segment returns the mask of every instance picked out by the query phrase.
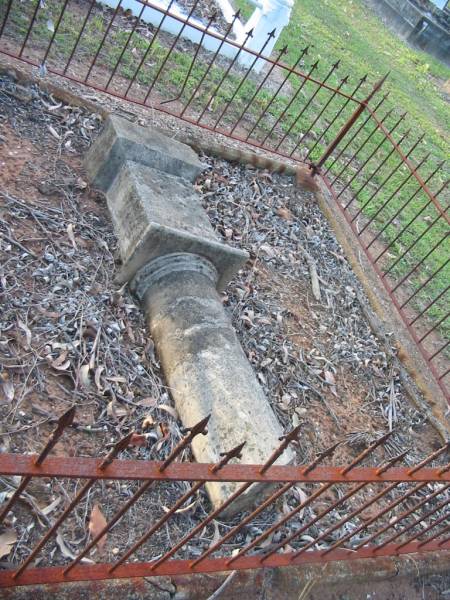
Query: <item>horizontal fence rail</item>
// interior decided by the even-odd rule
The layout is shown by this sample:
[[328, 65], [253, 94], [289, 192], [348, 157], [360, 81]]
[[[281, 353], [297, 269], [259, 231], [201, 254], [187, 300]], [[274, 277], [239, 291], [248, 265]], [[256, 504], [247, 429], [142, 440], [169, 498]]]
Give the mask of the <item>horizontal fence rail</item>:
[[[137, 0], [135, 13], [123, 9], [121, 0], [114, 9], [104, 7], [91, 0], [55, 0], [51, 2], [7, 0], [0, 6], [0, 52], [38, 67], [40, 74], [53, 73], [116, 97], [178, 117], [193, 126], [202, 128], [296, 162], [309, 163], [322, 180], [345, 217], [446, 398], [450, 402], [449, 377], [450, 294], [448, 168], [426, 150], [426, 141], [407, 128], [408, 115], [399, 113], [393, 99], [380, 91], [384, 79], [374, 86], [364, 77], [357, 81], [340, 72], [340, 61], [328, 67], [311, 58], [308, 46], [301, 50], [289, 65], [282, 61], [291, 50], [287, 46], [274, 51], [274, 58], [264, 57], [264, 51], [274, 33], [270, 32], [259, 53], [244, 46], [253, 34], [250, 30], [242, 46], [232, 39], [232, 22], [223, 36], [212, 29], [217, 19], [214, 14], [203, 27], [173, 12], [174, 0], [163, 11], [150, 1]], [[159, 26], [154, 27], [141, 20], [144, 11], [150, 8], [160, 14]], [[163, 30], [167, 19], [179, 24], [178, 34], [172, 36]], [[186, 28], [198, 34], [198, 43], [189, 42], [182, 36]], [[192, 4], [191, 15], [197, 10], [198, 0]]]
[[[192, 124], [242, 141], [257, 147], [266, 147], [269, 137], [273, 152], [297, 160], [321, 147], [322, 138], [331, 136], [339, 130], [339, 123], [364, 99], [368, 89], [365, 76], [355, 84], [349, 81], [349, 76], [339, 75], [339, 60], [319, 77], [318, 72], [319, 62], [308, 61], [309, 48], [301, 50], [292, 67], [281, 61], [288, 47], [277, 50], [275, 60], [264, 56], [266, 42], [258, 52], [237, 44], [231, 37], [223, 36], [207, 28], [215, 22], [212, 18], [204, 28], [189, 22], [172, 11], [173, 0], [165, 12], [149, 1], [137, 0], [143, 9], [131, 18], [122, 11], [120, 0], [115, 10], [102, 8], [92, 0], [56, 0], [48, 6], [34, 0], [24, 6], [17, 0], [9, 0], [0, 14], [0, 51], [39, 67], [41, 73], [54, 73], [96, 89], [144, 106], [153, 106], [164, 112], [182, 118]], [[143, 23], [138, 17], [147, 6], [161, 13], [159, 27], [154, 28]], [[167, 17], [178, 21], [181, 26], [178, 36], [170, 36], [161, 29]], [[182, 40], [183, 28], [190, 26], [200, 33], [199, 45]], [[218, 42], [215, 52], [205, 50], [205, 40]], [[220, 52], [225, 48], [235, 56], [231, 59], [225, 60]], [[264, 72], [258, 76], [254, 68], [261, 62], [265, 65]], [[246, 55], [249, 66], [244, 68], [238, 60]], [[276, 74], [280, 81], [275, 85], [268, 85]], [[191, 14], [197, 9], [198, 0], [193, 3]], [[320, 128], [324, 129], [318, 139], [315, 132]], [[233, 31], [231, 23], [226, 33]], [[275, 33], [269, 31], [268, 40]], [[253, 35], [249, 30], [247, 39]]]
[[[377, 452], [386, 452], [391, 432], [375, 440], [346, 465], [336, 468], [322, 464], [331, 458], [339, 443], [321, 453], [309, 464], [298, 466], [281, 466], [274, 464], [288, 446], [296, 442], [300, 426], [281, 438], [280, 445], [264, 465], [227, 464], [239, 458], [244, 443], [221, 455], [221, 459], [213, 465], [176, 462], [197, 435], [207, 433], [208, 416], [188, 431], [164, 461], [124, 460], [117, 457], [132, 445], [133, 432], [118, 441], [104, 458], [78, 458], [48, 457], [49, 453], [73, 421], [75, 410], [71, 409], [61, 417], [54, 432], [38, 456], [0, 455], [0, 474], [4, 477], [21, 476], [20, 482], [0, 510], [0, 524], [16, 511], [21, 499], [36, 480], [76, 482], [72, 496], [67, 493], [64, 502], [32, 547], [24, 549], [26, 532], [21, 535], [15, 556], [22, 556], [14, 567], [0, 572], [0, 587], [74, 581], [247, 569], [385, 556], [450, 549], [450, 484], [449, 443], [416, 465], [400, 466], [407, 457], [406, 451], [375, 466], [363, 466], [364, 462], [372, 463]], [[65, 527], [71, 530], [71, 519], [80, 509], [87, 515], [93, 502], [90, 494], [102, 481], [135, 483], [125, 497], [118, 492], [118, 501], [81, 550], [56, 565], [40, 563], [46, 545], [55, 544]], [[121, 548], [116, 548], [114, 562], [92, 562], [96, 550], [116, 526], [129, 515], [139, 500], [164, 485], [170, 485], [173, 497], [165, 510], [145, 509], [145, 521], [140, 529], [133, 520]], [[208, 508], [207, 498], [188, 520], [185, 516], [185, 509], [209, 481], [233, 482], [228, 497], [218, 508]], [[224, 516], [241, 497], [253, 489], [254, 502], [247, 510]], [[210, 529], [215, 524], [216, 534], [209, 540]], [[229, 552], [230, 545], [237, 542], [236, 552]], [[108, 488], [111, 496], [113, 485]]]

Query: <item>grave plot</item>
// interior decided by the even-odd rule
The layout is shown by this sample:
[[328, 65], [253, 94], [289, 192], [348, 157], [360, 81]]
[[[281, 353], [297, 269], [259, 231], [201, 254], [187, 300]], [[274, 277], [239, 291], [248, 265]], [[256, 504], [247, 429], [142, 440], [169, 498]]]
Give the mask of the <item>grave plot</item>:
[[[4, 452], [37, 453], [60, 414], [76, 403], [77, 418], [55, 450], [56, 455], [97, 456], [110, 449], [120, 436], [136, 431], [125, 457], [158, 460], [167, 457], [181, 438], [181, 427], [138, 305], [125, 288], [117, 289], [113, 282], [117, 264], [116, 242], [103, 197], [89, 186], [80, 163], [102, 126], [99, 115], [57, 100], [33, 86], [23, 87], [10, 76], [0, 77], [2, 166], [0, 173], [1, 288], [2, 302], [0, 353], [1, 373], [1, 441]], [[406, 450], [406, 463], [412, 465], [441, 446], [441, 439], [419, 411], [413, 408], [400, 381], [393, 347], [373, 335], [365, 314], [365, 298], [331, 230], [311, 195], [295, 187], [290, 179], [233, 165], [219, 159], [201, 157], [209, 166], [195, 183], [213, 226], [226, 243], [247, 250], [252, 257], [223, 294], [223, 302], [232, 319], [242, 345], [285, 431], [302, 424], [296, 451], [298, 463], [306, 463], [331, 444], [341, 442], [332, 460], [335, 465], [349, 461], [383, 433], [394, 430], [388, 442], [374, 453], [372, 460], [381, 463]], [[64, 562], [134, 490], [133, 486], [107, 481], [97, 484], [42, 554], [41, 564]], [[47, 484], [45, 480], [29, 489], [7, 520], [8, 527], [20, 522], [19, 542], [5, 563], [18, 564], [79, 487], [76, 481]], [[147, 526], [149, 512], [157, 518], [186, 490], [187, 483], [166, 482], [140, 499], [111, 532], [103, 549], [93, 551], [90, 560], [110, 560], [135, 540], [138, 525]], [[180, 538], [210, 510], [206, 495], [200, 491], [152, 541], [152, 551]], [[295, 487], [227, 546], [227, 551], [251, 540], [311, 491], [307, 485]], [[236, 521], [214, 520], [188, 551], [201, 554]], [[8, 499], [18, 482], [3, 476], [0, 491], [2, 499]], [[188, 449], [180, 459], [192, 460]], [[145, 545], [136, 556], [146, 558]], [[284, 527], [287, 534], [295, 522]]]

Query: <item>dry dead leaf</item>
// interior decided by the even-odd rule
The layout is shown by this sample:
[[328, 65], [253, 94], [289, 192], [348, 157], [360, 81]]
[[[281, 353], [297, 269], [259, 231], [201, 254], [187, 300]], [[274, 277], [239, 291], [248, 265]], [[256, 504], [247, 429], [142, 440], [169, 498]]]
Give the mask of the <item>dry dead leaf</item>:
[[8, 529], [1, 534], [0, 535], [0, 559], [9, 554], [14, 544], [17, 540], [17, 535], [14, 529]]
[[32, 335], [30, 330], [26, 324], [20, 320], [18, 320], [18, 326], [23, 332], [24, 330], [26, 341], [26, 349], [30, 349]]
[[67, 545], [63, 537], [62, 536], [61, 532], [58, 532], [56, 538], [56, 542], [63, 556], [69, 558], [74, 559], [77, 557], [76, 556], [70, 549]]
[[101, 385], [101, 375], [104, 370], [105, 370], [105, 366], [101, 365], [96, 368], [94, 378], [95, 384], [99, 392], [99, 393], [103, 394], [104, 390], [104, 389]]
[[325, 370], [324, 373], [324, 377], [327, 383], [331, 385], [335, 385], [336, 383], [333, 373], [331, 371]]
[[155, 398], [151, 397], [147, 397], [140, 400], [135, 404], [137, 404], [142, 407], [156, 407], [157, 405], [157, 401]]
[[282, 218], [289, 221], [292, 221], [294, 216], [292, 212], [288, 209], [283, 207], [276, 210], [276, 214]]
[[90, 378], [89, 376], [90, 366], [89, 364], [85, 364], [80, 367], [78, 372], [79, 380], [82, 386], [86, 388], [90, 387]]
[[101, 328], [99, 327], [96, 334], [91, 353], [91, 356], [89, 362], [89, 370], [94, 370], [95, 366], [95, 358], [96, 352], [100, 337], [101, 332]]
[[51, 365], [54, 369], [62, 371], [63, 370], [67, 370], [71, 364], [70, 360], [66, 360], [68, 354], [68, 350], [64, 350], [53, 362], [52, 360]]
[[140, 446], [138, 447], [146, 446], [148, 441], [148, 438], [146, 434], [141, 434], [133, 433], [129, 442], [129, 446]]
[[56, 499], [47, 506], [45, 508], [41, 509], [42, 515], [43, 513], [46, 517], [49, 514], [59, 505], [61, 501], [61, 497], [57, 497]]
[[213, 519], [214, 533], [213, 537], [209, 546], [209, 548], [213, 547], [218, 542], [221, 537], [219, 525], [217, 521]]
[[55, 139], [60, 140], [60, 136], [57, 132], [51, 125], [47, 125], [48, 129], [51, 134]]
[[[157, 443], [156, 446], [156, 450], [159, 451], [167, 438], [169, 437], [170, 433], [170, 428], [165, 424], [161, 422], [159, 424], [158, 422], [158, 427], [154, 430], [155, 432], [161, 435], [161, 437]], [[159, 433], [158, 431], [159, 428]]]
[[336, 381], [334, 376], [332, 372], [327, 370], [324, 371], [324, 376], [325, 380], [330, 386], [331, 392], [336, 396], [337, 396], [336, 387]]
[[146, 429], [151, 428], [155, 425], [155, 422], [152, 416], [151, 415], [147, 415], [143, 420], [142, 425], [142, 429]]
[[108, 403], [107, 410], [107, 415], [116, 419], [127, 417], [129, 413], [126, 407], [120, 404], [115, 400], [113, 400]]
[[[174, 514], [181, 514], [187, 512], [193, 508], [196, 504], [197, 503], [197, 499], [195, 499], [195, 500], [186, 506], [182, 508], [177, 509]], [[165, 513], [169, 513], [170, 509], [164, 505], [162, 505], [162, 508]]]
[[[293, 490], [294, 494], [298, 497], [299, 501], [299, 504], [303, 504], [308, 500], [308, 496], [304, 491], [299, 485], [295, 486], [294, 486]], [[299, 511], [299, 517], [302, 518], [304, 513], [305, 508]]]
[[[91, 512], [90, 519], [88, 527], [91, 537], [94, 538], [103, 530], [107, 523], [105, 518], [98, 504], [94, 504], [93, 508]], [[100, 538], [97, 543], [97, 546], [100, 552], [102, 552], [104, 548], [107, 538], [106, 534]]]
[[[65, 343], [57, 342], [53, 342], [50, 344], [52, 349], [53, 350], [57, 349], [64, 350], [75, 348], [76, 348], [81, 344], [80, 340], [76, 340], [76, 341]], [[58, 314], [56, 314], [57, 317], [61, 316]]]
[[[75, 559], [76, 555], [70, 549], [66, 543], [60, 532], [58, 532], [56, 538], [56, 542], [62, 554], [66, 557], [71, 559]], [[84, 556], [81, 560], [82, 563], [94, 564], [94, 561]]]
[[172, 416], [176, 421], [177, 419], [178, 421], [179, 417], [178, 413], [175, 408], [165, 404], [162, 404], [157, 406], [157, 408], [166, 412]]
[[107, 381], [118, 383], [127, 383], [127, 381], [125, 377], [121, 376], [113, 376], [109, 377], [106, 377]]
[[300, 419], [296, 411], [292, 415], [292, 425], [294, 428], [298, 426], [300, 423]]
[[126, 324], [126, 331], [128, 336], [130, 340], [133, 344], [136, 344], [136, 337], [132, 329], [129, 324]]
[[72, 223], [68, 223], [70, 224], [67, 227], [67, 233], [70, 240], [74, 249], [77, 250], [77, 245], [75, 240], [74, 231], [74, 226]]
[[70, 367], [71, 363], [69, 359], [59, 366], [55, 367], [56, 370], [62, 371], [66, 370]]
[[12, 399], [13, 401], [15, 395], [15, 391], [13, 383], [10, 381], [6, 381], [2, 384], [2, 388], [3, 394], [8, 402], [12, 402]]
[[77, 189], [83, 190], [86, 189], [88, 184], [80, 177], [77, 177], [75, 184]]

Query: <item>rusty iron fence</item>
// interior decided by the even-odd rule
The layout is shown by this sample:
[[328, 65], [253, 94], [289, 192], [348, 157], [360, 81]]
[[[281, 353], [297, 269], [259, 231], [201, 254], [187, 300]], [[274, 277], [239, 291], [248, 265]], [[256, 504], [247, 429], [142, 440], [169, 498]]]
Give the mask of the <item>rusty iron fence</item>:
[[[427, 149], [426, 140], [407, 128], [408, 119], [381, 88], [385, 78], [374, 85], [366, 76], [355, 82], [341, 73], [339, 61], [328, 68], [310, 58], [309, 47], [303, 48], [291, 66], [282, 62], [289, 50], [286, 46], [275, 51], [275, 58], [264, 57], [265, 43], [258, 53], [232, 40], [232, 22], [222, 35], [209, 29], [216, 21], [214, 14], [204, 27], [187, 22], [199, 4], [196, 0], [186, 20], [173, 12], [173, 0], [164, 12], [150, 1], [138, 0], [139, 11], [134, 15], [122, 9], [122, 0], [118, 0], [115, 9], [102, 7], [93, 0], [55, 0], [51, 2], [7, 0], [0, 6], [0, 52], [38, 67], [40, 75], [52, 73], [116, 97], [178, 117], [190, 125], [210, 131], [296, 162], [309, 164], [328, 189], [347, 221], [429, 367], [432, 375], [449, 401], [449, 261], [448, 169]], [[142, 22], [143, 11], [150, 8], [160, 12], [159, 26], [155, 27]], [[178, 34], [172, 36], [163, 30], [167, 19], [179, 24]], [[182, 36], [186, 29], [198, 34], [198, 43], [190, 43]], [[221, 56], [225, 49], [231, 58]], [[246, 67], [240, 63], [245, 55]], [[249, 30], [246, 41], [253, 35]]]
[[[172, 0], [156, 28], [146, 25], [140, 19], [145, 8], [157, 6], [140, 0], [141, 12], [134, 16], [121, 9], [121, 0], [113, 10], [102, 7], [93, 0], [55, 0], [51, 2], [7, 0], [0, 5], [0, 52], [38, 68], [40, 77], [50, 73], [181, 119], [193, 128], [201, 128], [298, 163], [309, 164], [349, 224], [445, 396], [450, 399], [448, 385], [449, 284], [449, 226], [446, 166], [429, 153], [424, 140], [406, 126], [408, 121], [383, 90], [384, 79], [374, 84], [366, 76], [355, 82], [340, 73], [339, 61], [327, 68], [310, 58], [310, 48], [303, 48], [290, 66], [282, 61], [289, 51], [286, 47], [277, 50], [273, 59], [234, 43], [231, 24], [223, 36], [189, 23], [172, 12]], [[415, 466], [398, 466], [407, 455], [388, 456], [385, 463], [362, 467], [385, 445], [387, 436], [375, 441], [349, 464], [337, 468], [324, 465], [336, 448], [325, 449], [312, 464], [300, 466], [276, 466], [276, 459], [299, 432], [290, 433], [264, 466], [227, 464], [239, 455], [239, 447], [225, 454], [216, 466], [176, 462], [194, 437], [205, 429], [206, 420], [194, 427], [164, 462], [120, 460], [116, 457], [129, 446], [131, 434], [116, 444], [104, 459], [48, 457], [50, 451], [74, 416], [72, 411], [62, 418], [52, 438], [39, 456], [0, 454], [0, 474], [22, 478], [0, 511], [0, 523], [5, 520], [35, 479], [79, 481], [79, 485], [36, 546], [29, 552], [19, 543], [22, 562], [10, 570], [0, 571], [0, 586], [253, 568], [392, 555], [449, 548], [449, 465], [431, 467], [448, 452], [448, 444]], [[133, 482], [137, 490], [108, 517], [107, 524], [68, 565], [38, 566], [42, 551], [84, 501], [89, 503], [90, 491], [104, 480]], [[166, 513], [152, 517], [152, 522], [113, 563], [85, 564], [84, 560], [149, 490], [166, 483], [188, 486]], [[224, 507], [199, 515], [195, 526], [176, 540], [166, 539], [166, 549], [156, 555], [151, 543], [173, 520], [181, 518], [179, 510], [210, 481], [232, 482], [235, 487]], [[202, 534], [253, 485], [270, 484], [269, 491], [253, 509], [233, 519], [213, 544], [205, 546]], [[301, 494], [281, 514], [272, 509], [299, 485]], [[169, 17], [181, 24], [177, 36], [164, 32], [163, 21]], [[198, 31], [199, 43], [187, 42], [182, 35], [186, 26]], [[238, 554], [229, 555], [231, 541], [240, 540]], [[209, 38], [216, 40], [216, 50], [205, 49]], [[200, 555], [192, 555], [192, 542], [203, 549]], [[261, 525], [260, 515], [268, 513], [267, 524]], [[232, 58], [221, 56], [225, 46]], [[246, 54], [246, 67], [239, 61]]]
[[[22, 540], [21, 561], [7, 570], [0, 570], [0, 587], [88, 580], [246, 569], [387, 556], [450, 549], [450, 464], [441, 464], [448, 458], [449, 442], [414, 466], [399, 466], [407, 457], [407, 451], [387, 458], [383, 464], [371, 467], [376, 451], [386, 452], [389, 433], [372, 442], [347, 465], [335, 467], [325, 465], [339, 444], [320, 453], [313, 462], [300, 466], [278, 466], [276, 462], [288, 445], [295, 443], [300, 431], [298, 427], [281, 439], [281, 444], [264, 465], [229, 464], [231, 460], [239, 458], [243, 444], [221, 455], [221, 460], [215, 465], [177, 462], [196, 435], [207, 434], [207, 417], [190, 429], [164, 461], [129, 460], [117, 459], [119, 453], [126, 451], [133, 437], [133, 432], [115, 444], [104, 458], [69, 458], [48, 456], [68, 426], [72, 424], [75, 412], [73, 407], [62, 416], [44, 448], [38, 456], [0, 454], [0, 473], [3, 477], [22, 476], [0, 511], [0, 523], [16, 510], [21, 498], [37, 477], [50, 482], [59, 479], [82, 481], [71, 497], [67, 495], [54, 520], [31, 550]], [[116, 482], [138, 482], [138, 486], [117, 507], [91, 536], [82, 551], [56, 566], [39, 564], [45, 546], [56, 538], [82, 502], [92, 503], [88, 492], [104, 480]], [[117, 548], [113, 563], [84, 562], [105, 537], [149, 490], [168, 482], [185, 483], [176, 500], [158, 514], [147, 509], [145, 525], [128, 544], [130, 537], [125, 534], [123, 548]], [[165, 535], [155, 547], [152, 541], [173, 521], [183, 518], [183, 507], [193, 499], [208, 481], [234, 482], [229, 497], [221, 506], [208, 512], [207, 500], [203, 502], [190, 529]], [[250, 487], [261, 484], [252, 507], [228, 520], [221, 519], [221, 513], [228, 511]], [[205, 530], [215, 521], [225, 526], [205, 544]], [[284, 503], [283, 510], [270, 511], [287, 497], [295, 489], [301, 491], [294, 502]], [[229, 543], [239, 541], [237, 551], [230, 554]]]
[[412, 130], [401, 133], [396, 140], [394, 133], [407, 115], [394, 116], [390, 110], [380, 116], [383, 97], [374, 110], [367, 104], [361, 116], [355, 111], [354, 129], [346, 138], [347, 126], [343, 129], [316, 164], [323, 181], [343, 214], [415, 342], [428, 364], [445, 397], [450, 401], [448, 381], [450, 373], [448, 365], [450, 280], [449, 209], [445, 163], [431, 160], [422, 136], [408, 142]]

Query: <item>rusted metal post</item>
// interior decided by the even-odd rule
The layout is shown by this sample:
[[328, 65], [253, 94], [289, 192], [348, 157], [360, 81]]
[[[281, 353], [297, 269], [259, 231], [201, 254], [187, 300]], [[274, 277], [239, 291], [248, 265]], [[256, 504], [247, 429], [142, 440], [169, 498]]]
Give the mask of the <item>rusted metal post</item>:
[[[161, 564], [165, 562], [187, 543], [191, 539], [220, 514], [224, 511], [236, 500], [247, 491], [251, 484], [249, 481], [236, 490], [226, 501], [222, 506], [217, 509], [212, 511], [208, 516], [176, 544], [173, 548], [152, 564], [152, 571]], [[296, 440], [298, 434], [301, 426], [298, 426], [284, 437], [281, 445], [271, 456], [259, 470], [260, 475], [264, 474], [274, 463], [277, 459], [292, 441]]]
[[[34, 462], [34, 466], [40, 466], [60, 438], [66, 427], [72, 424], [76, 411], [75, 407], [72, 407], [59, 418], [56, 428], [50, 436], [45, 446]], [[11, 508], [29, 483], [31, 479], [31, 476], [27, 475], [22, 480], [18, 487], [1, 511], [0, 514], [0, 524], [1, 524]]]
[[[306, 158], [308, 158], [308, 155], [311, 155], [314, 150], [332, 127], [337, 120], [350, 102], [350, 98], [347, 98], [336, 114], [320, 135], [316, 140], [314, 144], [310, 149]], [[366, 81], [368, 77], [366, 73], [359, 81], [356, 87], [351, 93], [352, 96], [356, 98], [356, 95], [360, 88]]]
[[[73, 561], [64, 571], [65, 575], [84, 558], [97, 543], [123, 516], [150, 487], [154, 482], [150, 480], [141, 485], [139, 488], [128, 500], [114, 515], [110, 520], [92, 540], [86, 547]], [[159, 468], [159, 472], [163, 472], [177, 457], [183, 449], [189, 446], [194, 437], [200, 434], [206, 435], [206, 427], [210, 417], [209, 415], [187, 431], [188, 435], [184, 436]]]
[[[43, 537], [33, 549], [29, 555], [13, 575], [14, 579], [19, 578], [21, 574], [34, 559], [47, 542], [55, 533], [88, 491], [97, 482], [97, 477], [89, 478], [79, 491], [66, 507]], [[126, 449], [130, 442], [133, 432], [132, 432], [117, 442], [105, 458], [101, 462], [97, 469], [102, 473], [111, 463], [116, 456], [122, 451]]]
[[[283, 142], [289, 135], [295, 126], [300, 120], [303, 115], [307, 110], [314, 100], [319, 92], [322, 88], [321, 84], [317, 86], [315, 90], [301, 110], [294, 118], [294, 119], [287, 130], [279, 141], [275, 147], [275, 151], [279, 149]], [[339, 60], [334, 63], [329, 71], [326, 75], [322, 82], [324, 84], [326, 83], [334, 72], [334, 71], [338, 69], [340, 65], [340, 61]], [[340, 86], [331, 92], [334, 95], [340, 91]], [[298, 145], [298, 143], [292, 152], [289, 153], [289, 157], [293, 155]]]
[[13, 1], [14, 0], [9, 0], [4, 16], [3, 21], [0, 27], [0, 37], [2, 36], [9, 16]]
[[378, 91], [379, 91], [386, 80], [389, 74], [388, 72], [384, 77], [377, 82], [370, 93], [365, 100], [361, 102], [347, 122], [342, 128], [336, 137], [326, 149], [320, 159], [312, 165], [314, 170], [317, 172], [323, 165], [350, 130], [367, 107], [369, 102]]
[[86, 14], [81, 27], [79, 31], [74, 45], [71, 51], [68, 59], [66, 63], [62, 72], [63, 77], [65, 75], [70, 65], [77, 50], [80, 41], [82, 37], [90, 17], [93, 10], [96, 4], [96, 0], [91, 0], [89, 8]]
[[[192, 488], [179, 498], [173, 506], [168, 510], [166, 514], [162, 517], [145, 533], [133, 545], [128, 551], [111, 566], [109, 573], [113, 572], [131, 556], [152, 536], [158, 531], [182, 505], [207, 483], [203, 479], [193, 484]], [[209, 467], [212, 474], [216, 473], [233, 458], [241, 458], [241, 452], [245, 444], [245, 441], [230, 451], [225, 453], [222, 459], [217, 463]]]
[[[259, 59], [258, 57], [255, 57], [233, 93], [230, 99], [226, 101], [225, 105], [219, 116], [218, 116], [213, 125], [213, 128], [216, 129], [220, 122], [223, 118], [229, 109], [242, 86], [245, 82], [255, 66]], [[266, 47], [275, 36], [275, 29], [268, 33], [268, 37], [266, 41], [263, 45], [259, 52], [262, 57], [264, 51]]]
[[184, 106], [179, 116], [183, 118], [184, 114], [194, 99], [197, 95], [198, 91], [206, 79], [212, 68], [229, 34], [233, 29], [234, 24], [240, 15], [239, 9], [234, 15], [232, 20], [229, 24], [227, 29], [217, 48], [200, 80], [196, 85], [190, 96], [188, 100]]

